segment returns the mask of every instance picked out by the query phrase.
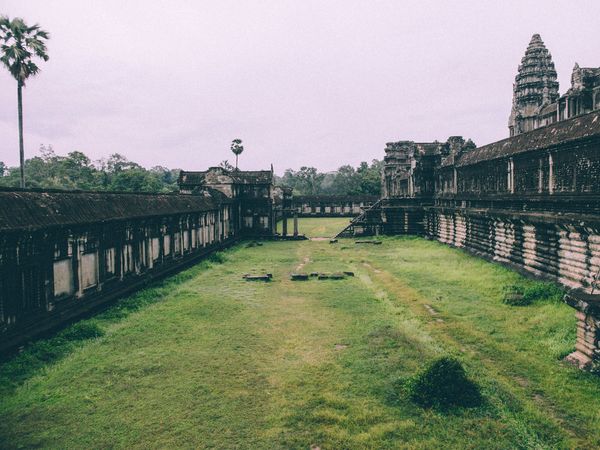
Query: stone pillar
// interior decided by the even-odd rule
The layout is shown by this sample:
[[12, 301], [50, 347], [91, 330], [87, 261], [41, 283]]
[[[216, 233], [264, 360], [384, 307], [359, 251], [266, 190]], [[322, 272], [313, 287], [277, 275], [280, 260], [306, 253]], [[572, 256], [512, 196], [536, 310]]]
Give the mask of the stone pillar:
[[538, 193], [542, 193], [543, 189], [543, 160], [541, 157], [539, 161], [538, 176]]
[[457, 180], [457, 170], [455, 166], [453, 169], [453, 193], [455, 193], [455, 195], [458, 191]]
[[564, 359], [582, 369], [590, 369], [594, 366], [600, 364], [600, 295], [587, 294], [579, 291], [573, 291], [565, 295], [565, 302], [576, 309], [577, 325], [577, 335], [575, 348], [576, 350]]
[[294, 212], [293, 221], [293, 236], [296, 237], [298, 236], [298, 213], [296, 212]]
[[282, 234], [283, 236], [287, 236], [287, 215], [285, 210], [283, 211], [282, 224]]
[[550, 152], [548, 156], [549, 162], [549, 169], [548, 184], [549, 182], [548, 190], [549, 194], [552, 194], [554, 190], [554, 175], [553, 162], [553, 158], [551, 153]]

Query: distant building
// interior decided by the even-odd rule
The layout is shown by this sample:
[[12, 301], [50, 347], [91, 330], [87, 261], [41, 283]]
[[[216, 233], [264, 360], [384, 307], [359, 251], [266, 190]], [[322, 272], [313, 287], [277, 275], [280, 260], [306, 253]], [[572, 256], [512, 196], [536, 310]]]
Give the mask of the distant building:
[[539, 34], [534, 34], [521, 61], [518, 70], [513, 87], [513, 100], [509, 123], [510, 137], [559, 121], [587, 113], [600, 108], [600, 68], [581, 68], [576, 63], [571, 78], [571, 87], [564, 95], [560, 96], [556, 70], [550, 53], [544, 44]]
[[275, 187], [273, 174], [272, 170], [253, 171], [230, 170], [220, 167], [212, 167], [205, 171], [181, 171], [178, 182], [181, 194], [198, 194], [204, 192], [211, 194], [216, 190], [234, 202], [234, 219], [242, 234], [263, 235], [273, 235], [276, 229], [275, 204], [283, 198], [281, 190]]
[[436, 187], [436, 180], [434, 170], [442, 164], [453, 164], [455, 157], [461, 153], [476, 148], [475, 144], [470, 139], [466, 141], [460, 136], [450, 136], [446, 142], [418, 143], [410, 141], [403, 141], [387, 143], [385, 148], [384, 167], [382, 177], [382, 197], [420, 197], [434, 195]]

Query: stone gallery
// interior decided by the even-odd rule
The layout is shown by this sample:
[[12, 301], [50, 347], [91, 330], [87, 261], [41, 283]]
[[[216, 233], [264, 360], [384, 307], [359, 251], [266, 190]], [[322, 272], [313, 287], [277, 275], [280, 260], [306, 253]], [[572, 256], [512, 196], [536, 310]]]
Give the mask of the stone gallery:
[[11, 350], [30, 339], [86, 313], [91, 312], [161, 276], [178, 270], [244, 237], [274, 239], [288, 237], [287, 226], [278, 234], [277, 220], [293, 217], [355, 217], [339, 235], [415, 234], [465, 249], [482, 257], [508, 265], [530, 275], [556, 281], [571, 289], [565, 300], [578, 311], [577, 351], [568, 358], [582, 368], [600, 359], [600, 339], [597, 290], [600, 276], [600, 68], [574, 68], [570, 88], [561, 96], [552, 57], [537, 33], [531, 40], [515, 78], [513, 102], [509, 120], [509, 138], [479, 147], [470, 140], [455, 135], [442, 142], [399, 141], [386, 144], [381, 199], [365, 196], [294, 196], [292, 190], [274, 185], [273, 169], [258, 171], [228, 170], [217, 166], [201, 172], [181, 171], [178, 194], [152, 194], [6, 189], [0, 190], [0, 351]]

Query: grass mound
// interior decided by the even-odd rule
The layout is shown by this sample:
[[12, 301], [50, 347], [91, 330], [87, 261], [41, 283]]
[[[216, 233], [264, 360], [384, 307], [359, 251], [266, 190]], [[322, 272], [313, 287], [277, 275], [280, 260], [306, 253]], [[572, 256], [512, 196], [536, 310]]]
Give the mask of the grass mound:
[[478, 386], [468, 378], [462, 364], [457, 359], [449, 357], [440, 357], [432, 362], [426, 369], [409, 381], [408, 389], [411, 399], [422, 407], [444, 409], [455, 407], [474, 407], [482, 404], [482, 398]]
[[526, 306], [542, 300], [558, 302], [561, 302], [564, 293], [562, 289], [554, 283], [548, 282], [534, 282], [527, 286], [517, 285], [507, 285], [504, 290], [503, 303], [513, 306]]

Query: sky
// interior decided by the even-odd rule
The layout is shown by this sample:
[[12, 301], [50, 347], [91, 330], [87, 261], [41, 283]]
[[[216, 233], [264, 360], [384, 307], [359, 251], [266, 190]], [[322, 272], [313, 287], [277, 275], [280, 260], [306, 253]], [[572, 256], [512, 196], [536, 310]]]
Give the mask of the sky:
[[[28, 81], [24, 94], [26, 158], [36, 155], [41, 144], [51, 145], [59, 155], [78, 149], [95, 160], [118, 152], [143, 165], [198, 170], [236, 159], [229, 150], [232, 139], [242, 138], [245, 149], [240, 158], [240, 168], [251, 170], [275, 167], [276, 173], [306, 165], [326, 171], [383, 157], [386, 141], [444, 141], [451, 135], [461, 135], [483, 145], [507, 137], [513, 82], [520, 61], [533, 33], [540, 33], [556, 64], [561, 94], [568, 88], [575, 61], [583, 67], [600, 66], [600, 1], [596, 0], [410, 1], [299, 0], [251, 1], [172, 1], [1, 0], [0, 14], [39, 24], [51, 34], [48, 63], [41, 63], [42, 73]], [[10, 165], [18, 164], [16, 83], [4, 68], [0, 72], [0, 160]]]

